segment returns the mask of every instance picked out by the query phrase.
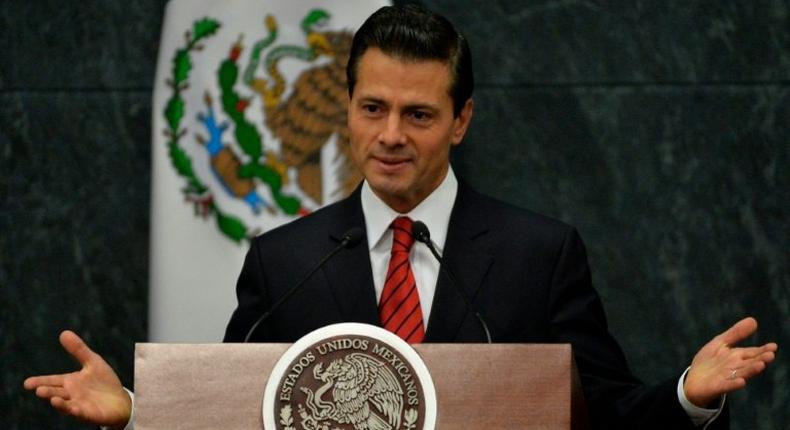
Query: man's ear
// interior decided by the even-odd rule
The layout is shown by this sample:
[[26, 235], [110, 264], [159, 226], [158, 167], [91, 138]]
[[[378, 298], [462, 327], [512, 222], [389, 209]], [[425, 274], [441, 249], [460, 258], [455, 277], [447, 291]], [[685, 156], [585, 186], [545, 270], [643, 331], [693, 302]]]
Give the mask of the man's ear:
[[473, 113], [473, 99], [469, 98], [464, 105], [459, 114], [454, 120], [454, 128], [451, 143], [455, 145], [459, 144], [462, 140], [470, 124]]
[[346, 114], [347, 112], [346, 119], [347, 119], [346, 126], [349, 127], [350, 125], [349, 123], [351, 115], [350, 116], [350, 111], [352, 107], [352, 95], [348, 92], [347, 91], [347, 96]]

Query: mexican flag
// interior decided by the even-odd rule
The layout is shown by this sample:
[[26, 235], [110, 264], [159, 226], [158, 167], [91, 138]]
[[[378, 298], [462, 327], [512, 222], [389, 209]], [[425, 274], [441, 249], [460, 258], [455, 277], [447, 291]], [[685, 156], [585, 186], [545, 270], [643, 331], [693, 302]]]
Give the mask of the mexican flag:
[[372, 13], [387, 2], [358, 0], [316, 1], [206, 0], [171, 0], [166, 7], [154, 90], [152, 132], [152, 178], [149, 337], [152, 342], [219, 342], [235, 304], [235, 283], [251, 238], [347, 195], [360, 178], [349, 161], [346, 122], [347, 93], [345, 67], [354, 30]]

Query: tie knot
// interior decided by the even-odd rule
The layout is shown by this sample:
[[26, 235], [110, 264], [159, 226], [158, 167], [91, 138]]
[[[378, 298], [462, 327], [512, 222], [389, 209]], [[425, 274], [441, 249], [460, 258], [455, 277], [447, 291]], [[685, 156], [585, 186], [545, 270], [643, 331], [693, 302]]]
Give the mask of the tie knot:
[[391, 227], [393, 230], [394, 235], [393, 240], [392, 253], [399, 252], [404, 252], [408, 253], [414, 242], [414, 239], [412, 235], [412, 220], [407, 217], [398, 217], [392, 222]]

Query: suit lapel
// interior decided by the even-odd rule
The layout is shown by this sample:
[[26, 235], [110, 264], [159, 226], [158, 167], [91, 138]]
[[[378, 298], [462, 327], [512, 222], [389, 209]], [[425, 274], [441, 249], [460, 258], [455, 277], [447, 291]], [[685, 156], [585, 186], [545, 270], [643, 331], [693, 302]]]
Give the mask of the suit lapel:
[[[443, 257], [450, 271], [455, 275], [458, 285], [454, 286], [445, 273], [439, 274], [425, 342], [450, 342], [456, 339], [465, 319], [474, 317], [455, 288], [462, 288], [473, 303], [493, 259], [484, 245], [488, 226], [479, 207], [481, 201], [469, 187], [459, 181], [458, 195], [451, 215]], [[380, 325], [371, 269], [368, 243], [366, 238], [352, 249], [341, 251], [323, 267], [323, 272], [333, 296], [340, 309], [344, 321]], [[338, 204], [338, 214], [332, 217], [333, 223], [329, 226], [330, 238], [333, 244], [338, 244], [344, 233], [353, 227], [366, 228], [361, 206], [359, 186], [349, 197]], [[485, 339], [481, 328], [480, 339]]]
[[[367, 236], [353, 248], [339, 252], [335, 257], [324, 266], [323, 271], [334, 298], [340, 309], [344, 322], [359, 322], [378, 325], [379, 321], [368, 248]], [[339, 203], [337, 209], [339, 213], [332, 217], [334, 224], [329, 227], [330, 240], [335, 244], [339, 243], [343, 235], [351, 228], [358, 227], [365, 229], [364, 216], [362, 212], [360, 196], [361, 187], [358, 187], [349, 197]]]
[[[456, 288], [461, 288], [473, 303], [493, 259], [483, 244], [488, 228], [485, 218], [479, 215], [483, 211], [478, 207], [480, 202], [475, 193], [459, 180], [458, 193], [450, 219], [443, 257], [448, 268], [454, 275], [458, 284], [454, 286], [451, 281], [444, 272], [440, 272], [430, 315], [425, 342], [451, 342], [457, 339], [459, 330], [467, 317], [474, 318], [473, 313], [468, 310], [463, 298], [459, 294]], [[486, 337], [480, 328], [480, 337], [483, 341]]]

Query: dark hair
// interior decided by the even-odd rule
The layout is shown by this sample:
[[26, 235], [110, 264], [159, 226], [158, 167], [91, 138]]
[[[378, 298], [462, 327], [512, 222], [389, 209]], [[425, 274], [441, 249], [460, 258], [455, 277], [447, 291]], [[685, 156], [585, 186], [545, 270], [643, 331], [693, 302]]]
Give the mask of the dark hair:
[[368, 18], [354, 35], [346, 71], [349, 95], [352, 96], [357, 79], [358, 64], [361, 57], [369, 47], [375, 47], [388, 55], [407, 60], [438, 60], [446, 63], [450, 66], [452, 80], [449, 90], [453, 103], [454, 116], [458, 116], [466, 101], [471, 98], [474, 84], [470, 50], [466, 40], [445, 17], [413, 5], [401, 6], [386, 6], [379, 9]]

